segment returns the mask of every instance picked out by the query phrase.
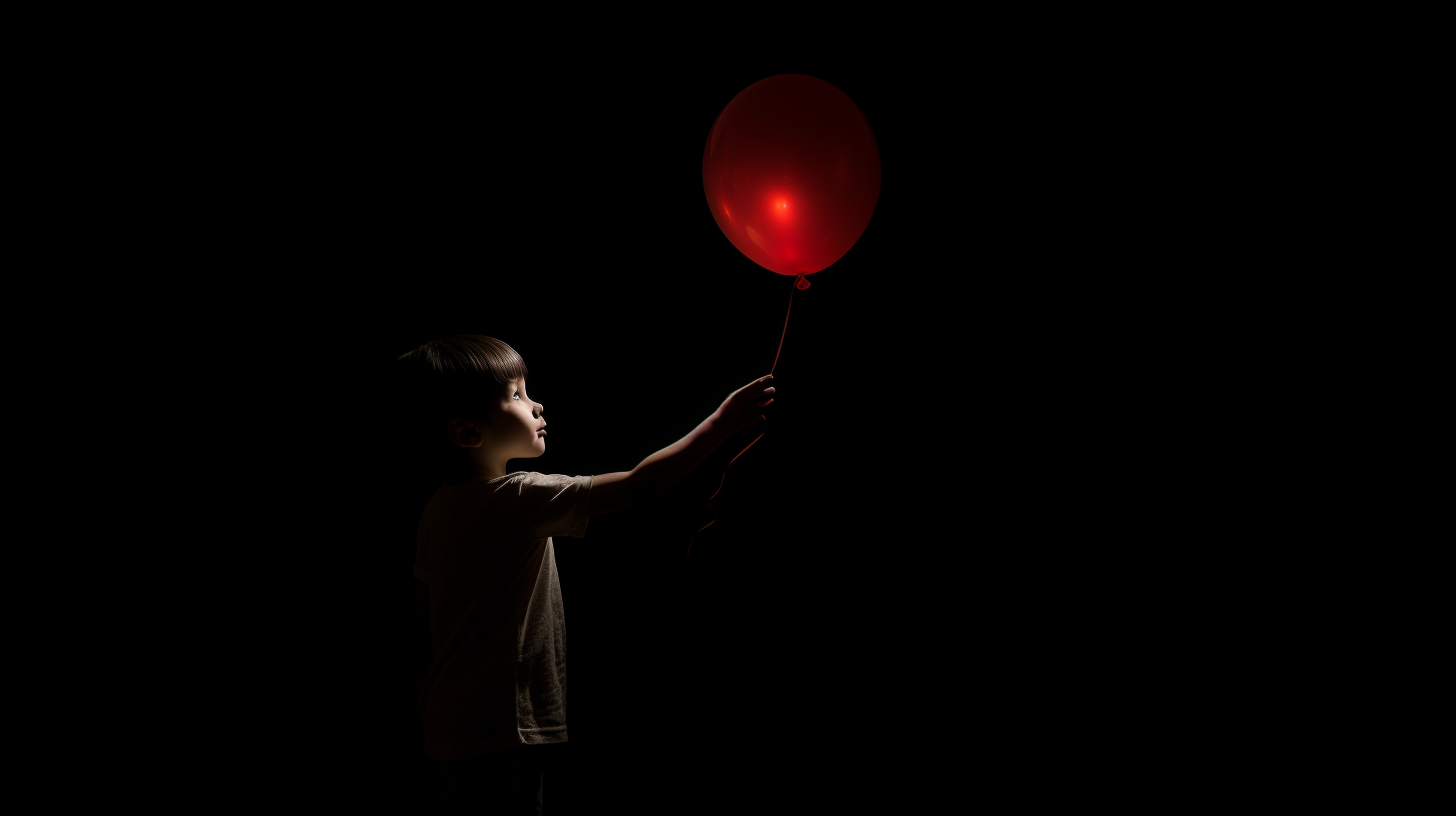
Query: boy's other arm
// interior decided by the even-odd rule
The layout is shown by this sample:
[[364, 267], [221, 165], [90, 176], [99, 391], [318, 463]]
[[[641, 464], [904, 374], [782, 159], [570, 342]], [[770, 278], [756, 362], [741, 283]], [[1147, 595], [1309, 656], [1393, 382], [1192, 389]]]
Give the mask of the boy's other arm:
[[680, 440], [650, 455], [630, 471], [594, 475], [587, 503], [588, 516], [596, 516], [631, 507], [659, 494], [678, 482], [700, 464], [730, 436], [765, 419], [761, 411], [774, 401], [775, 388], [771, 385], [772, 374], [753, 381], [730, 394], [718, 409]]

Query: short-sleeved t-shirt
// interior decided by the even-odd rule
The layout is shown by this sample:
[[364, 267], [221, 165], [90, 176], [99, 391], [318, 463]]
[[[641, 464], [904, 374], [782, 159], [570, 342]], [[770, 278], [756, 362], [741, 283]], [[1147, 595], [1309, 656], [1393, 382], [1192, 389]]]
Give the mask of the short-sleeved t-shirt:
[[426, 755], [438, 759], [468, 759], [521, 745], [567, 741], [564, 613], [551, 536], [584, 537], [588, 519], [585, 507], [593, 477], [517, 472], [500, 478], [441, 487], [428, 502], [418, 523], [414, 576], [428, 585], [434, 659], [418, 700]]

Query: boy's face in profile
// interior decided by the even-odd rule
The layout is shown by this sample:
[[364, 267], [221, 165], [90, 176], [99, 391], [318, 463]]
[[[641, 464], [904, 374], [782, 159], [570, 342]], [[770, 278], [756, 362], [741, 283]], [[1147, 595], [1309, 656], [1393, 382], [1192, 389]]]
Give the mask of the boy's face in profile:
[[506, 384], [494, 404], [485, 406], [486, 414], [482, 421], [472, 423], [481, 440], [479, 446], [493, 458], [502, 461], [517, 458], [535, 458], [545, 453], [546, 422], [543, 417], [544, 406], [528, 399], [525, 378], [516, 378]]

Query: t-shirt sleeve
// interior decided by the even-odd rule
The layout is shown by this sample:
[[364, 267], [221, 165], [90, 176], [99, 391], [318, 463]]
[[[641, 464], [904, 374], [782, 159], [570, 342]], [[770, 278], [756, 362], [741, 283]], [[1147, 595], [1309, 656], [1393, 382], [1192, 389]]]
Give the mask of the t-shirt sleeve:
[[534, 473], [526, 473], [516, 482], [525, 530], [533, 539], [561, 535], [584, 538], [589, 516], [586, 510], [586, 501], [592, 485], [593, 476], [570, 476]]

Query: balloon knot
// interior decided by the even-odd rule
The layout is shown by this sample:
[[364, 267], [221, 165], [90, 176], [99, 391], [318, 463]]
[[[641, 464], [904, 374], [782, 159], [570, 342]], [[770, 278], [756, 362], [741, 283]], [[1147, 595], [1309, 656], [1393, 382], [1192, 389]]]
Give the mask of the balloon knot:
[[811, 284], [805, 275], [799, 274], [794, 284], [796, 289], [803, 290], [809, 288]]

